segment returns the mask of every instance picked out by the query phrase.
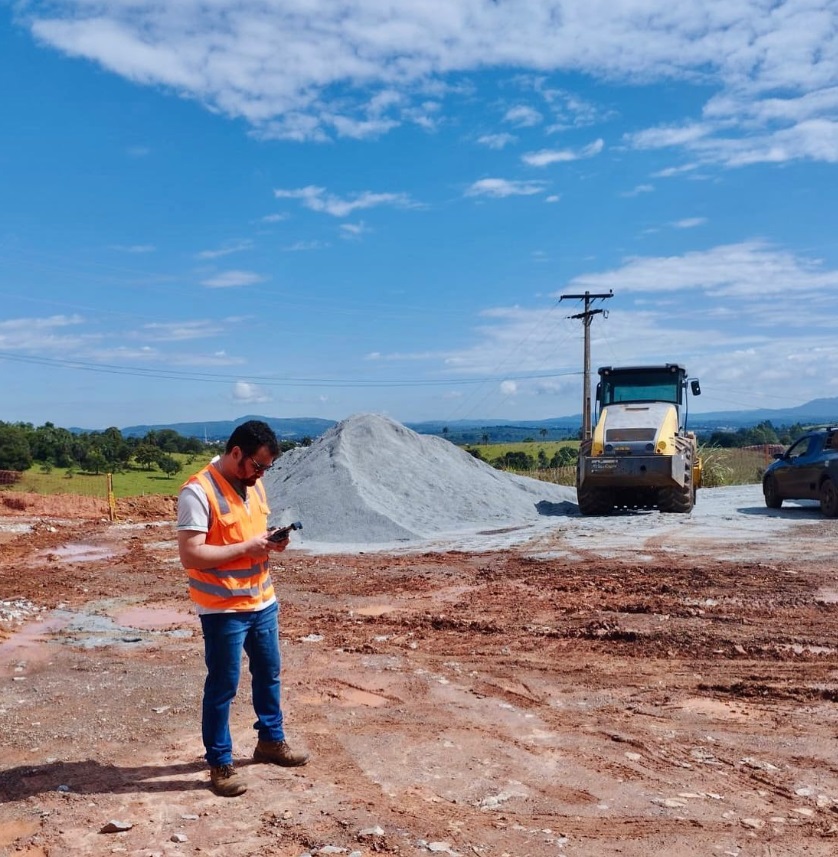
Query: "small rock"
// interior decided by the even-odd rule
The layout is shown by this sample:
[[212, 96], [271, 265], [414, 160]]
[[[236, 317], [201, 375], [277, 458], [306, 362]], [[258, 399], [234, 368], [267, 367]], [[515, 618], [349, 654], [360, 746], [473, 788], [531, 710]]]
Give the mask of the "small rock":
[[63, 793], [67, 793], [71, 791], [71, 790], [70, 786], [63, 784], [57, 787], [57, 791]]
[[178, 843], [183, 843], [188, 842], [188, 838], [185, 834], [181, 833], [175, 833], [170, 837], [170, 841]]
[[760, 829], [764, 827], [764, 821], [760, 819], [750, 818], [741, 818], [741, 824], [746, 827], [753, 829]]
[[378, 825], [370, 828], [366, 828], [359, 831], [358, 836], [361, 837], [381, 837], [385, 835], [385, 831]]
[[682, 808], [687, 805], [684, 801], [671, 798], [653, 798], [650, 802], [668, 808]]
[[118, 820], [111, 820], [100, 829], [100, 833], [114, 833], [123, 832], [132, 829], [133, 825], [132, 823]]
[[[299, 638], [301, 642], [320, 642], [324, 639], [323, 635], [317, 634], [312, 633], [304, 637]], [[322, 852], [322, 848], [320, 851]]]

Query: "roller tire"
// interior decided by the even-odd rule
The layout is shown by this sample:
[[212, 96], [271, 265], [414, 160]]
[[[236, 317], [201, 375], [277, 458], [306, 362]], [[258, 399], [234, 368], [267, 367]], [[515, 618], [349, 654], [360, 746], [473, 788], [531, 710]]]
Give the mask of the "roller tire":
[[663, 513], [678, 513], [687, 514], [691, 512], [693, 508], [695, 500], [695, 492], [690, 482], [682, 487], [668, 488], [660, 489], [658, 496], [658, 509]]
[[577, 499], [579, 509], [582, 515], [591, 516], [603, 516], [610, 515], [613, 510], [613, 500], [607, 489], [586, 487], [582, 486], [577, 488]]
[[660, 512], [665, 513], [672, 513], [689, 514], [695, 505], [696, 492], [692, 478], [693, 446], [689, 438], [676, 438], [676, 444], [685, 457], [684, 485], [662, 488], [658, 493], [658, 500], [657, 505]]

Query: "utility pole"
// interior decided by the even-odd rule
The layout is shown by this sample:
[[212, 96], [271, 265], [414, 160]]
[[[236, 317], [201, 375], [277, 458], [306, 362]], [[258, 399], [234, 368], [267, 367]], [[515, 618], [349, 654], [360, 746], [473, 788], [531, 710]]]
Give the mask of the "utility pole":
[[583, 323], [584, 335], [583, 390], [582, 415], [582, 440], [590, 439], [592, 434], [591, 415], [590, 382], [590, 328], [593, 317], [598, 314], [604, 314], [604, 309], [591, 309], [591, 305], [594, 300], [603, 300], [613, 297], [613, 289], [606, 294], [592, 294], [587, 291], [583, 294], [576, 294], [562, 295], [559, 300], [570, 299], [577, 299], [584, 300], [584, 312], [569, 317], [573, 319], [581, 319]]

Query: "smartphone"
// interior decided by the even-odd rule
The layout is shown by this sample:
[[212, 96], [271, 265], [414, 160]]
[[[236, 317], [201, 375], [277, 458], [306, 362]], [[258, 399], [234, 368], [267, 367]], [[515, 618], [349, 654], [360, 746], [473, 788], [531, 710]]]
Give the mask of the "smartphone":
[[268, 536], [268, 540], [272, 542], [281, 542], [288, 538], [290, 531], [302, 529], [302, 523], [298, 521], [272, 531]]

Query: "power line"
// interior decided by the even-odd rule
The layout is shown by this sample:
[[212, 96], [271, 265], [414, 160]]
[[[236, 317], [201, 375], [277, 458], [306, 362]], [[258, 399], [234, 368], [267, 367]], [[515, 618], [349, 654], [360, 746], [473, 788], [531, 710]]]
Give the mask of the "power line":
[[285, 386], [308, 387], [326, 386], [337, 387], [418, 387], [425, 386], [476, 385], [505, 380], [524, 380], [559, 377], [573, 373], [545, 373], [519, 374], [496, 377], [434, 379], [405, 379], [375, 380], [305, 377], [249, 376], [219, 373], [187, 372], [158, 368], [153, 369], [133, 366], [119, 366], [112, 364], [96, 364], [79, 360], [59, 359], [11, 354], [7, 352], [0, 352], [0, 360], [38, 365], [54, 368], [164, 380], [216, 383], [234, 383], [244, 381], [264, 386]]

